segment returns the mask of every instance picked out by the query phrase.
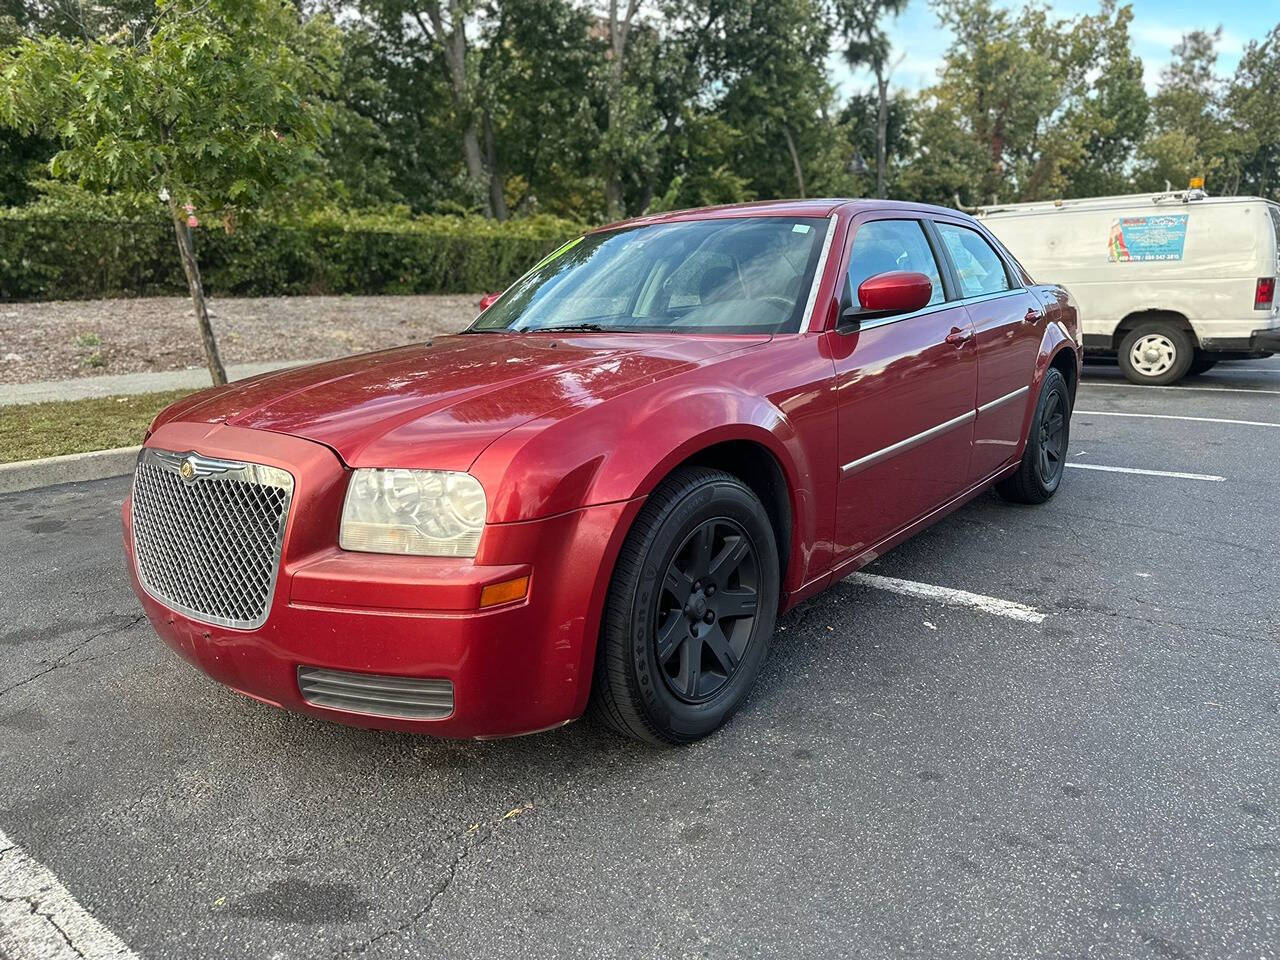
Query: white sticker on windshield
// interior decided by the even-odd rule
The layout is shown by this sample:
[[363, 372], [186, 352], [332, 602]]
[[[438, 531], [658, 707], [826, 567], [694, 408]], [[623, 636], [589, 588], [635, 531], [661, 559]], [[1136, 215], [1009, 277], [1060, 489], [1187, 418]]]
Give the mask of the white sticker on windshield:
[[794, 233], [807, 234], [812, 228], [806, 224], [794, 224], [792, 229]]

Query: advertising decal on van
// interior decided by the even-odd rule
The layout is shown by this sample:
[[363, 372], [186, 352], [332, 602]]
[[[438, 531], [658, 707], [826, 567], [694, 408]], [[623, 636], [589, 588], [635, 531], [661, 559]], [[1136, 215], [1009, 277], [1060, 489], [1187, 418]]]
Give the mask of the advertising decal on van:
[[1108, 259], [1112, 262], [1172, 261], [1182, 260], [1188, 220], [1188, 214], [1117, 218], [1112, 221], [1108, 242], [1109, 252]]

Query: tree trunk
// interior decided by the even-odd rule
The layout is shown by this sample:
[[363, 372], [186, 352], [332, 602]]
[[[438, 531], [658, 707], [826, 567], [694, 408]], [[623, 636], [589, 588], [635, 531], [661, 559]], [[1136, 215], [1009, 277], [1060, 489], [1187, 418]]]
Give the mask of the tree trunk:
[[485, 151], [485, 163], [488, 173], [488, 191], [490, 211], [493, 217], [499, 221], [506, 221], [509, 216], [505, 198], [505, 181], [498, 162], [496, 142], [490, 114], [487, 109], [483, 115], [483, 124]]
[[[627, 37], [641, 0], [626, 0], [626, 8], [619, 18], [618, 0], [609, 0], [609, 27], [610, 57], [607, 96], [607, 129], [610, 134], [615, 134], [619, 121], [616, 105], [620, 101], [625, 72]], [[617, 168], [614, 158], [608, 157], [604, 173], [607, 220], [614, 221], [622, 219], [625, 214], [621, 173]]]
[[463, 140], [464, 156], [468, 177], [477, 183], [482, 183], [485, 179], [485, 173], [477, 129], [474, 122], [468, 121], [463, 130]]
[[806, 189], [801, 162], [791, 133], [788, 126], [784, 124], [782, 128], [793, 165], [794, 172], [797, 182], [799, 199], [806, 199]]
[[886, 75], [884, 63], [877, 59], [875, 66], [878, 102], [877, 108], [876, 149], [876, 197], [883, 199], [887, 194], [887, 135], [888, 113], [888, 76]]
[[178, 205], [175, 199], [170, 198], [169, 203], [180, 257], [188, 285], [211, 379], [214, 386], [221, 386], [227, 384], [227, 378], [211, 325], [191, 236], [184, 212]]
[[424, 35], [435, 42], [442, 54], [445, 70], [456, 109], [462, 124], [462, 145], [468, 178], [478, 186], [489, 185], [486, 200], [486, 216], [496, 216], [492, 198], [492, 185], [484, 163], [470, 80], [467, 73], [465, 19], [458, 0], [448, 0], [449, 24], [447, 28], [439, 0], [430, 0], [424, 3], [428, 19], [423, 19], [421, 11], [413, 8], [410, 12]]

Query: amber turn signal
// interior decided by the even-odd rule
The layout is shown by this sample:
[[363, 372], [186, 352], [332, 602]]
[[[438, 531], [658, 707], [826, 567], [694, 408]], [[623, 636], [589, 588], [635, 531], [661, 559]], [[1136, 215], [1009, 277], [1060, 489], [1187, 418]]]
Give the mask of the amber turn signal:
[[524, 598], [528, 592], [529, 576], [524, 576], [519, 578], [488, 585], [482, 588], [479, 606], [482, 608], [510, 602]]

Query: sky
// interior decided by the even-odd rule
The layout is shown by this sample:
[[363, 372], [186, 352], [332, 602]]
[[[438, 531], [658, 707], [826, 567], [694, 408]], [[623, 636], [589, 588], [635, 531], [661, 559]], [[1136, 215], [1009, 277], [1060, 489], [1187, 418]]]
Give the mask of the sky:
[[[1224, 27], [1219, 50], [1218, 70], [1226, 76], [1233, 72], [1245, 42], [1260, 38], [1280, 20], [1280, 0], [1130, 0], [1135, 15], [1129, 30], [1134, 52], [1143, 59], [1146, 85], [1153, 91], [1174, 45], [1186, 31]], [[892, 25], [889, 31], [896, 57], [906, 55], [892, 77], [893, 86], [914, 92], [932, 83], [952, 37], [939, 24], [927, 0], [911, 0], [907, 9]], [[871, 86], [869, 74], [853, 71], [836, 55], [830, 64], [841, 98]], [[1097, 0], [1060, 0], [1050, 3], [1054, 15], [1065, 18], [1098, 11]], [[1008, 1], [1007, 6], [1022, 6]]]

